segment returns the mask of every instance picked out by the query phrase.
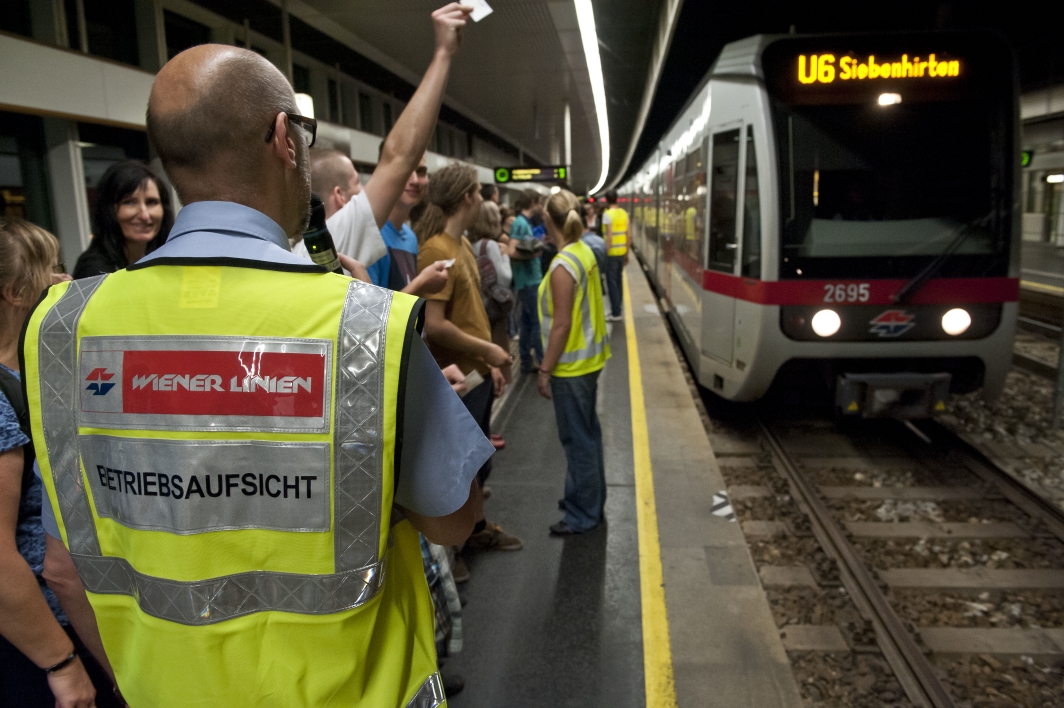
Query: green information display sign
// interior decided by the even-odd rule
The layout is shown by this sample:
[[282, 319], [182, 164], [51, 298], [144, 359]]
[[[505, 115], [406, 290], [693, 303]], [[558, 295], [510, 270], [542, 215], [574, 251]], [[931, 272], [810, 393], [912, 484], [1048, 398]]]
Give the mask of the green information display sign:
[[494, 171], [495, 182], [501, 184], [527, 182], [563, 183], [568, 180], [568, 170], [566, 166], [547, 166], [543, 167], [497, 167]]
[[1021, 152], [1021, 167], [1028, 167], [1030, 164], [1034, 154], [1034, 151], [1030, 150], [1025, 150]]

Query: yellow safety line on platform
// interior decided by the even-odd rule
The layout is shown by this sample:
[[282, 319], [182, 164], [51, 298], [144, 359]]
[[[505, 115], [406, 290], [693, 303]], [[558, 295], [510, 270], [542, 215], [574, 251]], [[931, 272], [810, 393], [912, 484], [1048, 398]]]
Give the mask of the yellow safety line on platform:
[[646, 708], [676, 708], [676, 699], [670, 638], [665, 598], [656, 506], [643, 387], [628, 277], [624, 272], [623, 294], [626, 339], [628, 358], [634, 470], [637, 512], [646, 704]]
[[1064, 287], [1055, 286], [1033, 281], [1020, 280], [1021, 287], [1038, 290], [1043, 290], [1048, 292], [1064, 294]]

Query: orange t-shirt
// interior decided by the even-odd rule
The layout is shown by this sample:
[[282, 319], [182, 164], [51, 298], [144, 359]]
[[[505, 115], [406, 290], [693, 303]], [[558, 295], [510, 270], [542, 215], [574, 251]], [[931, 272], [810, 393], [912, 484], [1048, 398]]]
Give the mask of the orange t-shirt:
[[[449, 271], [448, 283], [439, 293], [424, 296], [428, 300], [442, 301], [446, 303], [445, 317], [465, 333], [486, 341], [491, 341], [490, 324], [481, 298], [479, 269], [469, 241], [464, 235], [457, 239], [444, 232], [428, 239], [419, 247], [418, 272], [437, 261], [455, 259]], [[441, 346], [428, 339], [429, 350], [442, 368], [456, 363], [465, 375], [475, 369], [487, 378], [490, 366], [480, 357]]]

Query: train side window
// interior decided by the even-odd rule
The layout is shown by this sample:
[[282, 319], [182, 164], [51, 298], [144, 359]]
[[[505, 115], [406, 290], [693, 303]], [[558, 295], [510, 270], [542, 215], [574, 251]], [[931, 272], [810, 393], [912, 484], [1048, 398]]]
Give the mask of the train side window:
[[736, 250], [738, 245], [736, 230], [738, 172], [740, 129], [736, 129], [714, 134], [713, 139], [710, 194], [710, 220], [709, 269], [731, 273], [734, 272]]
[[[659, 194], [659, 218], [658, 223], [659, 235], [663, 240], [667, 240], [671, 243], [675, 233], [673, 213], [676, 200], [676, 181], [677, 161], [670, 161], [663, 173]], [[682, 168], [682, 161], [679, 166]]]
[[761, 232], [759, 190], [755, 145], [752, 126], [747, 126], [745, 171], [743, 237], [742, 275], [751, 278], [761, 278]]
[[677, 212], [678, 231], [682, 234], [682, 250], [698, 264], [703, 264], [704, 193], [705, 173], [701, 146], [695, 148], [686, 155], [683, 197]]

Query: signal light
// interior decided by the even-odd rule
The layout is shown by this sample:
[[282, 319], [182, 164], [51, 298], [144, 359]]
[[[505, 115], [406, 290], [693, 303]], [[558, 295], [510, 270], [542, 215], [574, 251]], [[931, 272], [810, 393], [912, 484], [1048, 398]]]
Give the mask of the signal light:
[[902, 97], [897, 93], [884, 93], [879, 95], [878, 100], [878, 104], [881, 106], [886, 106], [900, 104], [902, 101]]
[[837, 333], [841, 326], [841, 319], [837, 313], [829, 309], [818, 311], [813, 317], [811, 323], [812, 329], [818, 336], [825, 337], [829, 337]]

